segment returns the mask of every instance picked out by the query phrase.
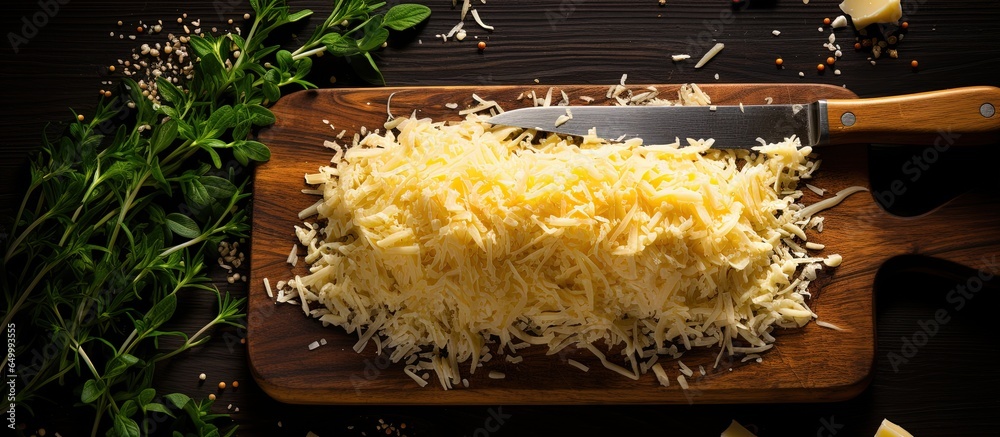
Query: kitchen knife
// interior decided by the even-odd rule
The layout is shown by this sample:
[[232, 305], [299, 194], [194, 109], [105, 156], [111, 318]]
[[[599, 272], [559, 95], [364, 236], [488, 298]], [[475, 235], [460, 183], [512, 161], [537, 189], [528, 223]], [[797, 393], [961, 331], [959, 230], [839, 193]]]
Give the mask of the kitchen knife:
[[594, 128], [598, 137], [612, 140], [641, 138], [644, 144], [669, 144], [681, 139], [715, 139], [715, 148], [749, 148], [758, 145], [757, 137], [773, 143], [796, 134], [804, 145], [812, 146], [863, 143], [930, 145], [946, 141], [950, 144], [977, 145], [1000, 142], [1000, 87], [975, 86], [896, 96], [859, 99], [833, 99], [801, 104], [781, 105], [707, 106], [561, 106], [535, 107], [511, 110], [492, 117], [489, 123], [581, 136]]

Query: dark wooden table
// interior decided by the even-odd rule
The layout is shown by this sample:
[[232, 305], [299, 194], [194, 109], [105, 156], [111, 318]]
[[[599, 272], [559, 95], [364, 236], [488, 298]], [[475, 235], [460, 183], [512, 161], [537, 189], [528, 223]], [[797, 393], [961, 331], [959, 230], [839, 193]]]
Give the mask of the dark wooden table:
[[[495, 31], [486, 33], [467, 18], [468, 38], [463, 42], [442, 42], [433, 35], [449, 31], [460, 15], [448, 0], [429, 1], [434, 16], [416, 31], [397, 36], [377, 57], [389, 85], [562, 84], [612, 84], [627, 72], [629, 83], [733, 82], [805, 82], [844, 85], [863, 98], [970, 85], [1000, 85], [1000, 4], [994, 0], [929, 1], [902, 0], [909, 26], [897, 59], [881, 58], [872, 66], [863, 52], [855, 52], [849, 30], [838, 31], [844, 54], [835, 67], [843, 74], [817, 73], [816, 66], [832, 54], [823, 45], [830, 31], [818, 31], [824, 17], [839, 16], [836, 0], [751, 1], [748, 6], [733, 8], [727, 0], [669, 1], [661, 7], [656, 0], [496, 0], [472, 3]], [[157, 387], [205, 397], [218, 381], [240, 381], [239, 389], [227, 389], [216, 404], [217, 410], [230, 412], [242, 435], [302, 435], [311, 430], [320, 435], [384, 435], [378, 426], [387, 422], [406, 435], [635, 435], [717, 435], [734, 418], [764, 436], [870, 436], [885, 417], [921, 436], [996, 435], [1000, 420], [1000, 374], [993, 369], [1000, 360], [995, 321], [1000, 281], [990, 279], [974, 300], [958, 310], [946, 299], [951, 292], [981, 271], [1000, 273], [999, 254], [984, 249], [981, 265], [959, 266], [913, 257], [897, 258], [885, 266], [876, 282], [878, 349], [872, 386], [854, 400], [837, 403], [744, 405], [594, 406], [325, 407], [284, 405], [271, 400], [252, 382], [238, 330], [218, 330], [209, 344], [176, 357], [160, 370]], [[119, 19], [128, 26], [162, 19], [170, 30], [181, 13], [203, 20], [202, 28], [221, 27], [228, 18], [239, 19], [250, 7], [240, 0], [154, 2], [42, 0], [7, 0], [0, 22], [5, 37], [0, 49], [0, 211], [8, 216], [24, 185], [26, 159], [37, 146], [43, 130], [58, 131], [73, 109], [86, 114], [94, 109], [98, 89], [109, 88], [107, 68], [140, 43], [117, 37]], [[872, 146], [870, 163], [873, 192], [885, 193], [893, 181], [905, 181], [907, 192], [892, 199], [892, 210], [908, 215], [926, 212], [960, 192], [973, 189], [996, 196], [998, 147], [955, 148], [920, 162], [926, 149]], [[360, 83], [341, 62], [326, 57], [315, 65], [314, 80], [322, 86], [352, 86]], [[176, 328], [191, 332], [208, 318], [215, 298], [191, 292]], [[74, 423], [72, 414], [46, 414], [31, 421], [29, 431], [41, 425], [64, 436], [84, 434], [90, 422]], [[695, 70], [692, 62], [673, 64], [670, 54], [689, 53], [696, 59], [717, 41], [726, 43], [726, 49], [703, 69]], [[293, 9], [308, 7], [325, 17], [330, 2], [292, 1]], [[949, 312], [950, 321], [935, 330], [926, 327], [940, 308]], [[230, 285], [218, 271], [215, 285], [238, 295], [245, 287]], [[905, 344], [921, 339], [926, 332], [926, 344], [912, 351]], [[476, 50], [474, 35], [489, 43], [485, 51]], [[905, 353], [907, 362], [889, 359], [890, 352]], [[969, 245], [975, 245], [977, 231], [969, 229]], [[13, 47], [12, 34], [28, 40]], [[208, 383], [201, 385], [196, 375], [208, 373]], [[784, 68], [775, 68], [776, 57], [784, 58]], [[38, 23], [33, 32], [22, 19]], [[312, 22], [295, 31], [305, 34]]]

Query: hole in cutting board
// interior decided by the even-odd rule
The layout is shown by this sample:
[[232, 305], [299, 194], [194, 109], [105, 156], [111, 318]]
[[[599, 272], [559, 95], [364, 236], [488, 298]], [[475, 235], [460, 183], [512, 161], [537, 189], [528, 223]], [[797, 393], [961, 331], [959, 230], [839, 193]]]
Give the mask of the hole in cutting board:
[[988, 192], [998, 187], [997, 162], [1000, 157], [1000, 149], [997, 145], [981, 146], [948, 146], [943, 144], [939, 146], [916, 146], [875, 145], [869, 146], [869, 179], [873, 196], [878, 204], [892, 214], [907, 217], [920, 215], [931, 211], [962, 193], [973, 190]]

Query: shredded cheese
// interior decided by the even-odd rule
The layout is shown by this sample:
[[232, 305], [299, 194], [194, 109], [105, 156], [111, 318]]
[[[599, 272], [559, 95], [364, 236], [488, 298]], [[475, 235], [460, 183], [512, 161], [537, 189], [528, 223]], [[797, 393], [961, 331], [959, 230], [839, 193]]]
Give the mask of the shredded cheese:
[[705, 65], [705, 64], [721, 51], [725, 46], [723, 43], [717, 43], [705, 53], [701, 59], [697, 62], [694, 68], [698, 69]]
[[493, 26], [487, 25], [483, 22], [479, 15], [477, 10], [472, 8], [471, 13], [475, 22], [481, 27], [487, 30], [491, 31], [495, 30]]
[[[393, 349], [392, 362], [422, 358], [410, 365], [433, 371], [446, 390], [461, 382], [459, 363], [470, 363], [470, 373], [491, 357], [487, 343], [512, 350], [536, 344], [554, 353], [570, 346], [591, 351], [606, 368], [632, 379], [661, 366], [654, 359], [639, 366], [637, 359], [663, 353], [675, 358], [689, 348], [719, 345], [730, 355], [763, 352], [770, 348], [775, 327], [800, 327], [816, 317], [806, 304], [807, 287], [821, 264], [834, 265], [840, 256], [811, 257], [795, 241], [808, 237], [801, 226], [814, 214], [858, 190], [842, 190], [837, 196], [803, 209], [797, 184], [817, 167], [809, 158], [812, 150], [794, 137], [744, 150], [711, 149], [712, 140], [645, 146], [638, 140], [610, 144], [592, 135], [579, 139], [549, 135], [539, 140], [531, 130], [488, 125], [486, 117], [470, 112], [465, 122], [449, 123], [402, 117], [395, 130], [367, 135], [311, 180], [322, 179], [323, 199], [313, 208], [326, 227], [303, 242], [310, 273], [288, 282], [288, 291], [279, 286], [279, 301], [298, 296], [305, 312], [310, 302], [326, 311], [310, 314], [360, 337], [354, 348], [359, 353], [373, 337], [377, 346]], [[679, 103], [708, 105], [712, 101], [694, 84], [679, 91]], [[599, 350], [622, 346], [622, 365]], [[483, 110], [501, 110], [495, 102], [476, 97]], [[694, 373], [680, 362], [684, 375]]]
[[568, 359], [566, 362], [572, 366], [577, 368], [584, 372], [588, 372], [590, 367], [577, 361], [572, 359]]

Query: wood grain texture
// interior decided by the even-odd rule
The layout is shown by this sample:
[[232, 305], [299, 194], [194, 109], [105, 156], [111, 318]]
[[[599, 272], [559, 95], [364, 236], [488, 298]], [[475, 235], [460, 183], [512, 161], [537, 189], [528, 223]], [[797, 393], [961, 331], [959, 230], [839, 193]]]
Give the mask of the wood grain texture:
[[[919, 93], [858, 100], [831, 100], [827, 102], [830, 138], [832, 144], [881, 143], [931, 145], [943, 146], [946, 135], [950, 145], [980, 145], [996, 143], [1000, 138], [1000, 88], [980, 86], [949, 89]], [[852, 124], [846, 126], [843, 116], [848, 113], [853, 114]]]
[[[318, 322], [305, 318], [297, 306], [275, 306], [263, 290], [262, 279], [268, 277], [272, 283], [306, 272], [302, 265], [293, 270], [285, 261], [295, 240], [291, 227], [298, 223], [296, 213], [316, 200], [297, 191], [305, 187], [302, 176], [327, 163], [331, 154], [321, 143], [343, 129], [350, 137], [364, 126], [374, 130], [386, 120], [386, 101], [391, 93], [394, 114], [417, 113], [437, 120], [461, 119], [443, 104], [453, 102], [463, 107], [472, 106], [471, 93], [501, 102], [506, 109], [526, 104], [515, 100], [519, 93], [533, 89], [542, 94], [548, 87], [522, 86], [357, 89], [300, 92], [287, 97], [274, 107], [278, 122], [259, 136], [274, 150], [271, 161], [259, 167], [256, 172], [248, 348], [252, 373], [265, 391], [279, 401], [297, 403], [364, 404], [507, 404], [687, 403], [693, 395], [701, 402], [729, 403], [794, 401], [809, 402], [843, 400], [858, 394], [869, 382], [875, 351], [872, 283], [880, 265], [887, 259], [901, 254], [920, 253], [971, 265], [984, 246], [1000, 246], [1000, 209], [995, 202], [982, 204], [974, 199], [960, 201], [926, 217], [907, 220], [888, 215], [866, 194], [857, 194], [826, 214], [826, 230], [809, 238], [827, 246], [823, 253], [843, 253], [845, 262], [812, 288], [816, 298], [810, 303], [821, 319], [849, 329], [842, 333], [811, 324], [801, 329], [780, 332], [776, 346], [760, 364], [729, 363], [693, 381], [687, 393], [676, 385], [660, 388], [651, 373], [634, 382], [603, 368], [589, 353], [577, 351], [568, 356], [545, 356], [542, 348], [529, 348], [521, 365], [495, 360], [469, 378], [471, 387], [444, 392], [435, 383], [419, 389], [402, 371], [402, 365], [380, 366], [371, 346], [359, 355], [350, 350], [357, 337], [335, 329], [322, 328]], [[708, 85], [703, 86], [717, 104], [760, 103], [772, 96], [775, 103], [806, 103], [819, 98], [853, 98], [853, 94], [840, 87], [816, 85]], [[812, 183], [834, 192], [849, 186], [868, 186], [865, 147], [846, 146], [822, 150], [823, 167]], [[590, 95], [602, 102], [606, 86], [562, 86], [570, 96]], [[710, 351], [694, 351], [682, 358], [690, 366], [704, 365], [710, 370], [715, 357]], [[981, 245], [968, 247], [962, 228], [983, 229]], [[592, 367], [586, 375], [562, 362], [569, 357]], [[321, 337], [330, 343], [312, 352], [305, 346]], [[489, 369], [506, 373], [504, 381], [485, 378]], [[676, 86], [659, 86], [666, 96], [676, 92]], [[810, 204], [820, 198], [809, 192], [805, 200]], [[676, 365], [667, 365], [675, 376]]]

